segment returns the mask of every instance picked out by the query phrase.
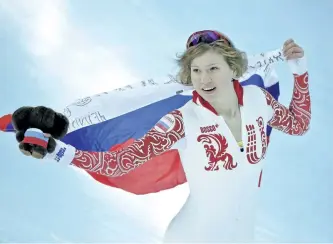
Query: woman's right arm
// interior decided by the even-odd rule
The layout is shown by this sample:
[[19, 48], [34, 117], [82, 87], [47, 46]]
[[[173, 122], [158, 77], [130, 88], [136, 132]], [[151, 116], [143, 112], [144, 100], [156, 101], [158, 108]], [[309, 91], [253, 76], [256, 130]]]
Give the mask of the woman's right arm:
[[[52, 157], [58, 161], [62, 161], [64, 160], [77, 167], [89, 172], [92, 172], [110, 177], [116, 177], [126, 174], [153, 158], [171, 149], [174, 144], [185, 137], [183, 118], [181, 113], [178, 109], [162, 117], [141, 139], [135, 140], [132, 144], [120, 150], [108, 152], [95, 152], [83, 151], [72, 148], [68, 145], [59, 145], [54, 153], [52, 153]], [[65, 151], [69, 148], [68, 152]]]

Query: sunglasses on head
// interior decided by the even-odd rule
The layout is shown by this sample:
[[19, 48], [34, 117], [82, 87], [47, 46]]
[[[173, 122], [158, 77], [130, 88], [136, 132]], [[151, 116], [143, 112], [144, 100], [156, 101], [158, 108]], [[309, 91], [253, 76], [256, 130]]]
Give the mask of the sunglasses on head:
[[218, 40], [220, 40], [224, 42], [227, 46], [232, 47], [233, 47], [232, 43], [229, 40], [229, 39], [222, 34], [216, 31], [209, 30], [205, 30], [203, 31], [199, 31], [194, 33], [189, 37], [187, 41], [186, 48], [187, 48], [198, 45], [200, 43], [205, 43], [209, 44]]

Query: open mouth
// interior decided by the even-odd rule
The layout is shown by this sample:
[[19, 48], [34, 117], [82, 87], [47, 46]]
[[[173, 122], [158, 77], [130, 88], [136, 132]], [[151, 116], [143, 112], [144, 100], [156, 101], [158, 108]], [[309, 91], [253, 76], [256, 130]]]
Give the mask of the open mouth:
[[210, 88], [203, 88], [202, 90], [206, 92], [211, 92], [215, 90], [216, 88], [217, 87], [214, 87]]

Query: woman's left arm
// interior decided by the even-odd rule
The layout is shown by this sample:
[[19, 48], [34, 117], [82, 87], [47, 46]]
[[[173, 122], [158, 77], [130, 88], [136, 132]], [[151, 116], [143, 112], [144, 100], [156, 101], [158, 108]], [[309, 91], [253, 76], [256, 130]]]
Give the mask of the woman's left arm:
[[268, 124], [272, 127], [289, 135], [304, 135], [308, 131], [311, 118], [311, 105], [309, 87], [308, 79], [309, 77], [303, 49], [296, 44], [293, 40], [287, 40], [284, 45], [283, 52], [294, 78], [294, 86], [292, 98], [289, 108], [281, 104], [273, 98], [271, 94], [264, 90], [263, 91], [265, 95], [267, 104], [269, 107], [270, 112]]

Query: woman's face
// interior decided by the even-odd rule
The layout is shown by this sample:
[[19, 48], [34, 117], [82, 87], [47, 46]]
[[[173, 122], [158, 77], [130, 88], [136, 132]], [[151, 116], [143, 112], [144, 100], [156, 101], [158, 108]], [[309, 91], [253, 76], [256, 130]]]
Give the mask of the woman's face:
[[206, 101], [211, 102], [218, 99], [219, 97], [224, 96], [231, 92], [234, 92], [232, 81], [234, 77], [234, 73], [226, 62], [223, 56], [216, 52], [212, 51], [208, 51], [202, 55], [194, 58], [191, 64], [191, 80], [194, 88]]

